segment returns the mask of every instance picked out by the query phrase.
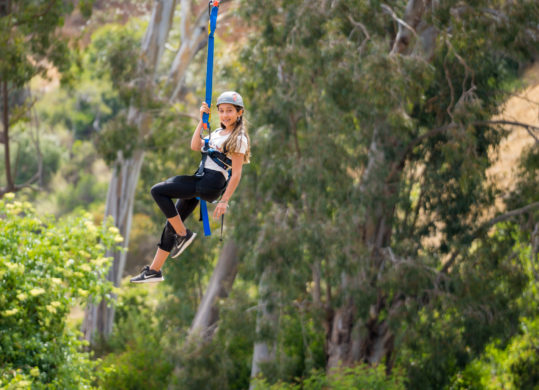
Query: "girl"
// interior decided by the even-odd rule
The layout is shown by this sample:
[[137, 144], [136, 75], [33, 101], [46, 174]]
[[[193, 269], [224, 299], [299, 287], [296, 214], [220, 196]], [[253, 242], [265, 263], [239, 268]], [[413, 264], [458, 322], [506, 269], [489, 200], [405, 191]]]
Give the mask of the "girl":
[[[240, 182], [243, 164], [249, 162], [250, 156], [250, 141], [243, 117], [244, 109], [243, 98], [237, 93], [230, 90], [221, 94], [217, 100], [217, 108], [221, 127], [213, 132], [209, 138], [210, 151], [204, 159], [196, 174], [192, 176], [176, 176], [155, 185], [151, 188], [151, 193], [160, 208], [167, 218], [167, 222], [161, 236], [157, 251], [150, 266], [145, 266], [139, 275], [130, 280], [134, 283], [160, 282], [164, 280], [161, 269], [168, 256], [177, 257], [189, 246], [197, 235], [185, 227], [184, 222], [198, 204], [197, 197], [211, 202], [217, 199], [224, 192], [213, 214], [214, 218], [220, 218], [227, 210], [229, 201]], [[210, 114], [210, 107], [203, 101], [200, 111], [200, 121], [193, 134], [191, 142], [191, 149], [197, 151], [203, 150], [204, 140], [200, 137], [203, 126], [202, 117], [203, 113]], [[232, 168], [231, 176], [227, 173], [227, 168]], [[172, 198], [179, 198], [175, 206]]]

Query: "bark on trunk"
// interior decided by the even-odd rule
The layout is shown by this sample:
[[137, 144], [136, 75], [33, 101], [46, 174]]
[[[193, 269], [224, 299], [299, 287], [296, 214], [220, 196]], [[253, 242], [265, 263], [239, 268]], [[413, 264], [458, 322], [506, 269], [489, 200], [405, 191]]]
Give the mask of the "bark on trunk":
[[200, 304], [190, 329], [189, 337], [198, 337], [202, 340], [207, 342], [211, 339], [217, 327], [217, 323], [219, 318], [219, 313], [218, 300], [228, 297], [237, 273], [238, 260], [237, 255], [237, 246], [233, 241], [229, 241], [222, 249], [220, 255], [217, 265], [214, 270], [206, 291]]
[[[271, 333], [276, 332], [278, 327], [279, 317], [279, 311], [274, 307], [277, 300], [275, 293], [271, 293], [271, 287], [269, 283], [269, 278], [272, 272], [271, 267], [267, 267], [262, 274], [259, 284], [259, 294], [258, 313], [256, 327], [257, 336], [259, 337], [261, 333], [268, 334], [265, 330], [269, 329]], [[255, 342], [254, 346], [251, 371], [251, 377], [252, 379], [261, 373], [263, 365], [275, 361], [276, 353], [276, 341], [264, 339]], [[249, 390], [253, 389], [253, 382], [251, 382]]]

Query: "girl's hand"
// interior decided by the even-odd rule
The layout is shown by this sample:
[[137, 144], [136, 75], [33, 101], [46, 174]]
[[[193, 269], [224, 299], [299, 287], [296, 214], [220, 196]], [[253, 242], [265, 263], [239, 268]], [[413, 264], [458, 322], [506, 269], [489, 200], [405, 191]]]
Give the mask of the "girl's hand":
[[210, 109], [206, 102], [203, 102], [200, 108], [200, 119], [202, 122], [203, 113], [207, 113], [209, 116], [210, 112]]
[[225, 214], [228, 208], [228, 202], [226, 201], [219, 201], [214, 211], [213, 215], [214, 219], [218, 219], [219, 218], [224, 214]]

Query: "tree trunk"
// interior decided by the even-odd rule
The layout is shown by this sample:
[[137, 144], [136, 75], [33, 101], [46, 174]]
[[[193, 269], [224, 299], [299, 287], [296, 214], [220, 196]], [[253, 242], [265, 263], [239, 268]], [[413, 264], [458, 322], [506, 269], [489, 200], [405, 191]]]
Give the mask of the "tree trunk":
[[237, 247], [234, 242], [230, 241], [222, 248], [217, 265], [214, 270], [212, 276], [194, 319], [189, 333], [189, 337], [199, 337], [204, 341], [210, 341], [217, 327], [219, 316], [218, 300], [228, 297], [237, 273], [238, 260], [237, 255]]
[[15, 190], [14, 182], [11, 171], [11, 167], [9, 141], [9, 99], [8, 84], [7, 80], [2, 80], [2, 87], [3, 109], [2, 115], [3, 129], [3, 133], [2, 140], [4, 144], [5, 165], [6, 183], [6, 187], [4, 192], [11, 192]]
[[[394, 311], [401, 302], [386, 303], [386, 297], [379, 294], [376, 302], [370, 306], [368, 319], [357, 319], [357, 308], [347, 291], [351, 283], [362, 285], [368, 284], [369, 288], [376, 289], [376, 284], [385, 264], [385, 248], [390, 245], [392, 232], [391, 222], [394, 211], [390, 198], [396, 187], [403, 167], [399, 165], [392, 174], [392, 183], [380, 179], [381, 167], [392, 166], [383, 150], [390, 147], [387, 137], [378, 134], [381, 129], [375, 128], [369, 150], [367, 166], [362, 176], [360, 192], [376, 206], [368, 208], [365, 220], [359, 228], [361, 241], [368, 250], [370, 255], [357, 260], [367, 265], [366, 275], [379, 275], [373, 278], [342, 274], [341, 290], [344, 296], [344, 305], [336, 310], [329, 320], [327, 339], [328, 369], [336, 367], [340, 364], [349, 365], [359, 361], [371, 364], [378, 364], [385, 358], [388, 371], [391, 367], [393, 351], [394, 337], [389, 328], [386, 320], [380, 320], [381, 310]], [[434, 50], [434, 43], [437, 32], [423, 21], [433, 5], [432, 0], [409, 0], [403, 20], [399, 20], [398, 31], [390, 55], [400, 54], [406, 55], [416, 51], [428, 61]], [[413, 41], [418, 38], [416, 45], [412, 45]]]
[[[272, 272], [271, 267], [267, 267], [262, 274], [259, 284], [259, 294], [258, 313], [256, 327], [256, 332], [259, 337], [262, 333], [266, 334], [268, 329], [271, 333], [278, 331], [279, 311], [274, 307], [277, 300], [275, 293], [271, 293], [271, 287], [269, 281], [269, 277]], [[275, 361], [276, 353], [276, 341], [269, 341], [265, 339], [256, 341], [254, 345], [251, 372], [251, 379], [255, 378], [262, 371], [263, 365]], [[253, 390], [253, 381], [248, 389]]]
[[172, 101], [176, 99], [182, 87], [185, 74], [188, 66], [191, 62], [196, 53], [204, 47], [208, 39], [208, 23], [209, 19], [207, 7], [205, 6], [193, 23], [189, 24], [190, 18], [188, 16], [192, 9], [190, 2], [186, 0], [182, 0], [181, 4], [182, 22], [180, 27], [182, 34], [182, 41], [169, 71], [167, 84], [172, 86], [173, 89], [169, 99]]
[[[341, 364], [350, 365], [359, 361], [375, 364], [379, 363], [383, 357], [390, 357], [393, 347], [392, 341], [393, 337], [386, 322], [378, 319], [380, 311], [384, 308], [384, 298], [379, 296], [376, 304], [370, 307], [368, 319], [358, 319], [356, 305], [349, 292], [353, 285], [363, 285], [367, 283], [374, 289], [376, 281], [368, 277], [349, 274], [342, 272], [340, 289], [344, 297], [344, 305], [337, 309], [329, 322], [327, 340], [328, 369], [337, 367]], [[387, 184], [379, 180], [381, 170], [387, 163], [384, 151], [383, 135], [379, 135], [380, 129], [375, 128], [369, 149], [367, 166], [362, 176], [360, 190], [366, 199], [371, 199], [374, 207], [369, 208], [365, 220], [360, 227], [362, 242], [369, 252], [368, 257], [359, 259], [367, 268], [365, 274], [369, 275], [376, 274], [383, 268], [384, 258], [382, 249], [390, 243], [392, 227], [386, 222], [390, 220], [394, 209], [388, 206], [388, 198], [391, 192]]]
[[[138, 149], [130, 159], [124, 159], [120, 152], [110, 181], [106, 204], [105, 217], [112, 216], [120, 233], [124, 238], [123, 247], [127, 248], [129, 244], [129, 234], [131, 227], [135, 192], [144, 156], [144, 151]], [[103, 301], [98, 305], [90, 304], [87, 309], [83, 329], [85, 340], [94, 341], [94, 337], [98, 334], [108, 336], [112, 331], [114, 316], [114, 308]], [[116, 287], [120, 285], [126, 258], [126, 251], [115, 251], [108, 250], [106, 256], [113, 257], [113, 263], [106, 280], [112, 281]]]
[[141, 59], [139, 65], [139, 70], [149, 73], [146, 80], [152, 82], [156, 72], [159, 62], [162, 57], [172, 24], [174, 13], [176, 6], [176, 0], [157, 0], [154, 5], [150, 22], [142, 42], [141, 51]]
[[[433, 57], [437, 31], [425, 22], [425, 14], [429, 13], [431, 9], [434, 5], [432, 0], [409, 0], [405, 12], [403, 20], [406, 24], [399, 22], [397, 35], [395, 39], [393, 47], [390, 54], [400, 54], [405, 55], [413, 53], [423, 57], [428, 60]], [[418, 40], [414, 46], [412, 44], [416, 38]]]

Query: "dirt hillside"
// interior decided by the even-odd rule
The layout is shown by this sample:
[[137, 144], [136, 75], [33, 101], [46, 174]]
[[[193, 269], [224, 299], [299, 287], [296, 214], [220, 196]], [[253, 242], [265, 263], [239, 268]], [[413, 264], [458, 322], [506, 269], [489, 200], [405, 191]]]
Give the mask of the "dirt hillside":
[[[502, 143], [499, 152], [499, 159], [495, 165], [490, 169], [488, 173], [491, 180], [495, 180], [504, 192], [508, 192], [513, 189], [516, 178], [516, 171], [522, 151], [536, 142], [532, 136], [522, 127], [511, 126], [507, 128], [511, 131], [509, 135]], [[504, 120], [521, 122], [539, 127], [539, 62], [537, 62], [526, 71], [523, 77], [523, 81], [527, 87], [510, 98], [505, 104], [501, 115], [493, 120]], [[502, 199], [496, 204], [499, 210], [503, 209]], [[539, 139], [539, 132], [534, 132], [535, 136]]]

